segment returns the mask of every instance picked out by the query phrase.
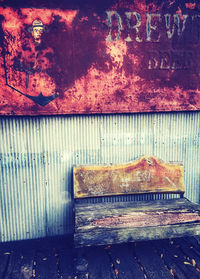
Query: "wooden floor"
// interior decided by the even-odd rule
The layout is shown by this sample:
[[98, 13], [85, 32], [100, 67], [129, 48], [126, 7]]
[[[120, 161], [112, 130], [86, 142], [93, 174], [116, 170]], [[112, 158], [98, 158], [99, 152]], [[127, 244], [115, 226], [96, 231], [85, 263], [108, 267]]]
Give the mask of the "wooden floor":
[[28, 279], [32, 278], [49, 279], [89, 279], [105, 279], [109, 278], [116, 279], [145, 279], [166, 279], [170, 278], [181, 279], [191, 279], [200, 278], [200, 243], [197, 238], [190, 238], [143, 242], [133, 243], [118, 245], [72, 249], [73, 241], [68, 238], [60, 238], [25, 241], [10, 243], [4, 243], [0, 245], [0, 279]]

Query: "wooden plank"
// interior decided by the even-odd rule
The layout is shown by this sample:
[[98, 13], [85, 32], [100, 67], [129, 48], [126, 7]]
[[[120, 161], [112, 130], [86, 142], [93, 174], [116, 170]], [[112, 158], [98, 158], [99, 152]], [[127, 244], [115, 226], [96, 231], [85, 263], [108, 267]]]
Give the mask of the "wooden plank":
[[13, 270], [12, 275], [10, 278], [11, 279], [29, 279], [33, 278], [33, 273], [34, 275], [33, 269], [34, 261], [35, 251], [31, 249], [27, 249], [25, 250], [20, 252], [20, 259], [15, 266]]
[[120, 215], [118, 214], [114, 216], [110, 216], [104, 217], [103, 215], [100, 219], [88, 220], [87, 224], [81, 222], [77, 223], [76, 227], [76, 231], [86, 231], [90, 229], [94, 230], [97, 228], [104, 228], [102, 229], [110, 228], [108, 229], [117, 228], [129, 228], [134, 227], [139, 228], [139, 227], [143, 228], [155, 226], [162, 226], [178, 224], [198, 222], [200, 221], [200, 217], [197, 213], [193, 213], [185, 211], [175, 213], [171, 211], [160, 211], [155, 212], [134, 212], [130, 214], [126, 214]]
[[27, 250], [26, 253], [17, 252], [13, 252], [11, 255], [10, 261], [8, 266], [6, 274], [4, 278], [7, 279], [31, 279], [33, 275], [33, 268], [34, 252], [32, 251]]
[[176, 239], [174, 240], [174, 244], [179, 246], [181, 250], [187, 258], [187, 261], [192, 264], [191, 265], [195, 267], [198, 272], [200, 272], [200, 260], [199, 262], [200, 256], [200, 250], [195, 249], [193, 245], [190, 243], [186, 241], [182, 238], [180, 239]]
[[114, 275], [114, 270], [110, 261], [110, 259], [107, 253], [106, 247], [102, 246], [103, 247], [89, 247], [83, 250], [88, 263], [88, 275], [90, 279], [95, 279], [99, 278], [110, 279], [116, 278], [115, 273]]
[[59, 272], [59, 278], [62, 278], [71, 279], [75, 277], [74, 270], [73, 252], [73, 250], [67, 247], [64, 249], [60, 249], [58, 253], [59, 260], [58, 264], [60, 266], [58, 267], [59, 269], [58, 274]]
[[39, 250], [36, 252], [36, 256], [35, 277], [37, 279], [50, 279], [48, 278], [54, 279], [58, 279], [58, 272], [57, 257], [57, 253], [55, 250], [51, 249], [49, 250]]
[[30, 244], [31, 243], [33, 243], [29, 241], [18, 241], [20, 242], [6, 243], [2, 243], [0, 248], [2, 252], [0, 255], [0, 278], [9, 279], [27, 279], [32, 278], [33, 272], [33, 268], [34, 250], [31, 249]]
[[74, 256], [73, 241], [73, 237], [66, 236], [68, 237], [61, 237], [61, 239], [57, 242], [59, 243], [55, 243], [54, 247], [58, 248], [57, 254], [58, 264], [58, 274], [60, 279], [64, 278], [69, 279], [71, 279], [75, 277], [74, 264]]
[[165, 266], [163, 262], [156, 252], [154, 248], [151, 244], [146, 242], [147, 243], [136, 243], [135, 249], [135, 253], [138, 260], [143, 268], [145, 273], [149, 279], [158, 279], [156, 278], [163, 279], [172, 279], [173, 277], [169, 269]]
[[[195, 208], [191, 203], [184, 199], [185, 203], [180, 203], [179, 200], [167, 201], [151, 201], [150, 206], [148, 201], [141, 206], [140, 202], [132, 203], [132, 207], [126, 206], [126, 202], [120, 204], [120, 208], [118, 207], [118, 203], [114, 203], [111, 208], [104, 203], [98, 204], [97, 206], [92, 204], [86, 207], [84, 206], [75, 207], [75, 228], [76, 232], [100, 229], [122, 228], [143, 227], [161, 226], [179, 224], [185, 223], [200, 222], [200, 207], [198, 204]], [[171, 208], [167, 208], [166, 204], [169, 204]]]
[[[35, 275], [35, 268], [36, 270], [36, 278], [46, 278], [50, 276], [49, 278], [53, 278], [55, 272], [58, 279], [58, 274], [57, 269], [59, 272], [58, 263], [58, 256], [55, 247], [59, 249], [66, 247], [70, 244], [72, 245], [72, 238], [64, 237], [52, 237], [50, 238], [41, 239], [33, 240], [21, 241], [10, 243], [1, 243], [0, 248], [0, 278], [19, 279], [32, 279]], [[41, 256], [41, 258], [36, 257], [36, 261], [34, 264], [35, 254], [36, 254], [35, 250], [37, 250], [37, 256]], [[56, 267], [56, 272], [53, 271], [52, 266]], [[52, 259], [51, 261], [48, 256], [49, 252]], [[69, 256], [73, 259], [73, 253]], [[50, 247], [47, 251], [46, 247]], [[42, 277], [40, 277], [40, 273]]]
[[200, 242], [198, 238], [199, 238], [197, 234], [196, 236], [192, 237], [185, 237], [184, 240], [188, 243], [194, 248], [197, 253], [200, 252]]
[[195, 238], [197, 241], [199, 245], [200, 243], [200, 236], [199, 235], [197, 236], [192, 237]]
[[190, 202], [188, 199], [184, 198], [177, 198], [175, 199], [165, 199], [157, 200], [135, 201], [131, 201], [109, 202], [93, 203], [95, 204], [87, 203], [75, 203], [75, 213], [77, 214], [83, 210], [88, 210], [97, 211], [101, 210], [101, 212], [105, 212], [102, 210], [107, 210], [108, 209], [109, 211], [113, 209], [124, 210], [127, 208], [127, 210], [133, 210], [131, 209], [142, 211], [140, 210], [168, 209], [178, 208], [182, 209], [188, 207], [200, 210], [200, 205]]
[[96, 245], [103, 245], [120, 243], [147, 240], [163, 239], [172, 237], [176, 238], [177, 237], [192, 236], [196, 234], [200, 234], [200, 223], [184, 223], [180, 225], [154, 226], [143, 228], [129, 228], [111, 229], [97, 228], [94, 230], [90, 230], [83, 232], [76, 232], [74, 235], [74, 242], [76, 247]]
[[163, 241], [156, 241], [152, 242], [154, 246], [155, 246], [158, 253], [160, 257], [163, 261], [166, 266], [167, 266], [171, 273], [171, 274], [175, 275], [177, 279], [188, 279], [187, 274], [185, 274], [183, 270], [177, 265], [176, 260], [177, 256], [175, 252], [174, 256], [172, 253], [169, 253], [168, 245]]
[[132, 245], [122, 244], [124, 245], [113, 245], [108, 249], [107, 250], [111, 257], [115, 272], [118, 277], [118, 278], [127, 279], [144, 279], [144, 275], [139, 265], [136, 261], [133, 254], [133, 250]]
[[3, 278], [6, 279], [17, 279], [21, 277], [16, 277], [15, 268], [16, 270], [18, 266], [21, 266], [21, 260], [22, 262], [21, 254], [17, 251], [12, 251], [10, 254], [9, 261], [7, 267], [6, 272]]
[[88, 271], [88, 262], [85, 256], [84, 250], [81, 248], [75, 250], [74, 265], [75, 274], [75, 278], [82, 279], [87, 279], [89, 278]]
[[159, 192], [157, 193], [168, 192], [185, 192], [183, 177], [183, 165], [165, 163], [158, 159], [152, 156], [153, 157], [143, 157], [138, 160], [137, 161], [121, 165], [105, 166], [84, 166], [74, 167], [73, 171], [74, 183], [74, 194], [75, 198], [94, 197], [108, 195], [116, 195], [136, 193], [152, 193]]
[[[163, 248], [163, 254], [164, 256], [166, 252], [167, 253], [171, 259], [172, 257], [174, 262], [177, 266], [185, 275], [185, 278], [200, 279], [200, 272], [197, 271], [195, 266], [194, 266], [188, 261], [187, 257], [182, 251], [180, 248], [180, 245], [176, 245], [173, 240], [169, 241], [165, 240], [159, 242], [157, 244], [158, 249], [161, 249], [158, 247], [162, 246]], [[180, 279], [184, 278], [184, 277], [179, 277]], [[175, 272], [175, 270], [172, 271]]]

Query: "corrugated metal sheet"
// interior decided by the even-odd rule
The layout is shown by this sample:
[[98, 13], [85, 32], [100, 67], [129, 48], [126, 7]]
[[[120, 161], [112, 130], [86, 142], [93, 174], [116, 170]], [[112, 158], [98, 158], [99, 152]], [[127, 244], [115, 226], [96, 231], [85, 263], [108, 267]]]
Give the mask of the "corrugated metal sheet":
[[199, 202], [200, 168], [200, 112], [180, 113], [170, 113], [119, 115], [64, 116], [50, 117], [22, 117], [18, 118], [6, 117], [0, 118], [0, 167], [1, 171], [0, 180], [0, 225], [1, 241], [5, 241], [34, 238], [46, 236], [63, 234], [72, 232], [72, 164], [96, 164], [119, 163], [131, 161], [142, 155], [154, 155], [166, 161], [183, 161], [185, 168], [185, 174], [186, 196], [194, 202]]

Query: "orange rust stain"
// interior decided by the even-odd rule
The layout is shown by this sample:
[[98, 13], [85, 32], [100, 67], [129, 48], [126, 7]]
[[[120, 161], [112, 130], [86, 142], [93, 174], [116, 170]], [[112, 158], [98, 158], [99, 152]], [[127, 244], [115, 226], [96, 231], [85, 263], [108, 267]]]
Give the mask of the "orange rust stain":
[[196, 5], [196, 3], [185, 3], [186, 8], [188, 8], [192, 10], [195, 9]]
[[60, 21], [65, 23], [68, 26], [66, 27], [71, 27], [73, 20], [77, 14], [79, 12], [76, 10], [67, 10], [65, 11], [57, 9], [54, 10], [50, 9], [38, 9], [40, 10], [33, 8], [26, 8], [21, 10], [22, 15], [24, 15], [24, 23], [28, 24], [32, 24], [33, 20], [39, 17], [41, 17], [44, 24], [49, 25], [51, 22], [52, 24], [53, 18], [54, 16], [58, 16], [60, 17]]
[[75, 197], [79, 198], [90, 196], [99, 196], [117, 194], [139, 193], [158, 192], [184, 192], [183, 171], [183, 166], [164, 163], [154, 157], [143, 157], [137, 161], [123, 165], [109, 166], [96, 166], [74, 167], [74, 185]]
[[171, 1], [170, 0], [169, 6], [171, 6], [177, 1], [175, 0]]
[[176, 14], [179, 14], [180, 15], [180, 19], [183, 20], [184, 20], [183, 14], [181, 8], [179, 6], [178, 9], [176, 12]]
[[[63, 91], [69, 80], [69, 76], [63, 68], [67, 67], [65, 54], [71, 51], [66, 49], [66, 53], [61, 52], [62, 54], [62, 59], [58, 56], [61, 56], [59, 47], [65, 48], [70, 40], [69, 32], [74, 18], [77, 14], [77, 10], [70, 10], [66, 11], [43, 9], [35, 9], [31, 8], [14, 10], [10, 8], [0, 8], [0, 14], [3, 14], [4, 18], [2, 25], [3, 29], [5, 32], [5, 41], [4, 45], [7, 46], [5, 58], [7, 70], [6, 71], [8, 84], [17, 91], [32, 97], [38, 97], [42, 94], [43, 98], [57, 94], [57, 96]], [[45, 28], [41, 35], [41, 40], [36, 41], [32, 30], [34, 20], [36, 20], [41, 23]], [[58, 20], [61, 27], [63, 22], [67, 30], [63, 29], [58, 32], [54, 25], [56, 20]], [[16, 99], [21, 100], [22, 98], [19, 99], [19, 93], [16, 94]], [[62, 33], [62, 42], [59, 41]], [[64, 44], [63, 38], [66, 40]]]
[[0, 14], [2, 14], [4, 16], [5, 20], [3, 22], [3, 27], [6, 31], [7, 29], [11, 30], [20, 30], [18, 29], [22, 28], [23, 24], [20, 20], [18, 13], [11, 8], [4, 8], [0, 7]]

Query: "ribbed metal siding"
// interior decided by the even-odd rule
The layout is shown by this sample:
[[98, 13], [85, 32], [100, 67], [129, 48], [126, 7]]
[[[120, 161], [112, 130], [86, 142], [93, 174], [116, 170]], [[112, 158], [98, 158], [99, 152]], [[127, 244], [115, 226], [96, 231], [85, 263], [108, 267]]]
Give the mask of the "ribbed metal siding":
[[40, 137], [41, 123], [40, 119], [26, 119], [20, 118], [16, 119], [12, 118], [2, 118], [1, 121], [0, 148], [1, 170], [0, 180], [1, 192], [1, 236], [2, 240], [11, 240], [32, 238], [39, 235], [44, 236], [45, 234], [45, 206], [44, 181], [44, 165], [42, 153], [42, 143]]
[[185, 167], [185, 174], [186, 196], [194, 202], [199, 202], [200, 168], [200, 112], [183, 112], [179, 113], [165, 113], [121, 115], [64, 116], [48, 117], [0, 117], [0, 166], [1, 171], [0, 178], [1, 191], [0, 196], [0, 232], [2, 241], [36, 238], [51, 235], [57, 235], [72, 232], [72, 165], [77, 164], [96, 164], [119, 163], [131, 161], [142, 155], [154, 155], [166, 161], [182, 161]]

